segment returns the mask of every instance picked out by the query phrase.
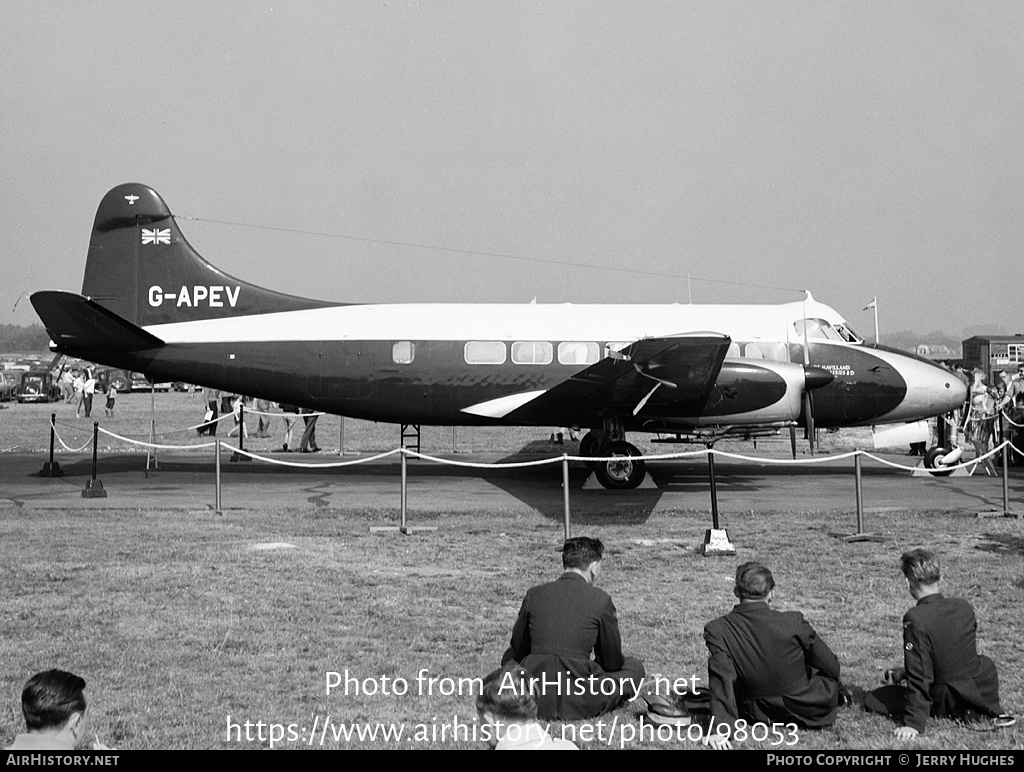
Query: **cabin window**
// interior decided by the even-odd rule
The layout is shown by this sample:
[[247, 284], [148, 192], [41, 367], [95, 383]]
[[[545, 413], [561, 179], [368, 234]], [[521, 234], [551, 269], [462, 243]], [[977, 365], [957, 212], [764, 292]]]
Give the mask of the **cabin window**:
[[553, 358], [553, 348], [551, 343], [544, 341], [532, 341], [528, 342], [513, 342], [511, 351], [512, 361], [516, 364], [525, 364], [546, 365], [551, 363]]
[[609, 341], [604, 347], [604, 356], [609, 357], [611, 352], [620, 352], [629, 346], [630, 342], [620, 341]]
[[393, 344], [393, 361], [398, 364], [409, 364], [413, 362], [415, 354], [415, 345], [410, 341], [398, 341]]
[[465, 361], [469, 364], [489, 364], [496, 365], [503, 364], [506, 359], [506, 347], [504, 342], [498, 341], [468, 341], [464, 348]]
[[746, 344], [744, 357], [752, 359], [761, 359], [784, 362], [789, 361], [787, 345], [783, 343], [759, 342], [751, 342]]
[[599, 358], [599, 348], [596, 342], [561, 342], [558, 347], [558, 359], [561, 364], [573, 365], [592, 364], [597, 362]]
[[726, 356], [729, 357], [736, 358], [741, 356], [739, 344], [735, 342], [733, 342], [729, 345]]

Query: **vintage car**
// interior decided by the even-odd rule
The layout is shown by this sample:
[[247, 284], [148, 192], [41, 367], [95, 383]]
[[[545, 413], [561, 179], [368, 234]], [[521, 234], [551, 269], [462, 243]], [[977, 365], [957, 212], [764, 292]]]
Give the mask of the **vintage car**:
[[13, 371], [5, 370], [0, 372], [0, 401], [11, 401], [15, 399], [22, 372], [20, 371]]
[[166, 392], [170, 391], [172, 387], [171, 382], [158, 382], [154, 384], [146, 378], [144, 374], [140, 372], [131, 372], [131, 391], [148, 391], [152, 390]]
[[30, 370], [23, 373], [20, 385], [17, 392], [16, 398], [19, 403], [34, 402], [52, 402], [61, 400], [61, 391], [51, 372], [47, 370]]

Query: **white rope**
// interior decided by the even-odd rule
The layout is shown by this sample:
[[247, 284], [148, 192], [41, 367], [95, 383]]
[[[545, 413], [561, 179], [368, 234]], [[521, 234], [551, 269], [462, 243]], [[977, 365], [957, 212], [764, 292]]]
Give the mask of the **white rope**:
[[180, 449], [209, 448], [214, 446], [217, 442], [200, 443], [184, 445], [176, 445], [158, 444], [137, 440], [117, 434], [98, 426], [98, 431], [113, 438], [135, 445], [159, 449], [175, 450]]
[[[287, 461], [260, 455], [222, 443], [224, 448], [266, 463], [295, 468], [337, 468], [368, 463], [399, 454], [453, 467], [507, 469], [534, 467], [566, 461], [597, 462], [630, 459], [647, 462], [705, 456], [709, 453], [718, 456], [760, 464], [789, 465], [801, 465], [830, 463], [860, 455], [892, 468], [913, 472], [921, 468], [891, 461], [862, 450], [850, 451], [842, 454], [808, 459], [779, 459], [751, 456], [713, 449], [640, 456], [577, 456], [565, 455], [529, 461], [488, 463], [447, 459], [401, 448], [354, 460], [325, 463], [308, 463]], [[98, 431], [112, 438], [138, 446], [168, 450], [184, 450], [213, 447], [217, 441], [183, 445], [158, 444], [126, 437], [97, 426]], [[1024, 459], [1024, 453], [1007, 440], [987, 453], [956, 465], [925, 468], [930, 472], [944, 472], [974, 466], [1007, 447]], [[71, 448], [61, 437], [54, 424], [54, 435], [67, 452], [81, 452], [93, 442], [91, 438], [78, 448]], [[215, 420], [222, 420], [232, 415], [226, 414]], [[319, 413], [303, 415], [324, 415]]]
[[72, 448], [66, 444], [54, 425], [53, 427], [54, 435], [63, 447], [66, 450], [70, 452], [80, 452], [89, 446], [92, 442], [91, 438], [86, 441], [80, 448]]
[[306, 463], [286, 461], [260, 455], [222, 443], [222, 447], [226, 450], [230, 450], [253, 459], [276, 465], [299, 468], [334, 468], [367, 463], [379, 460], [403, 452], [400, 448], [363, 458], [348, 461], [324, 463]]
[[1002, 415], [1006, 421], [1013, 426], [1020, 428], [1020, 427], [1024, 427], [1024, 424], [1014, 422], [1003, 410]]

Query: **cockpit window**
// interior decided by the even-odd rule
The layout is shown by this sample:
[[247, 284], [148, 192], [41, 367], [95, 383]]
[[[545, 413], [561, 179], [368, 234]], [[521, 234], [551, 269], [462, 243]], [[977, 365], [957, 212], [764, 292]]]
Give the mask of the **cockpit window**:
[[850, 343], [863, 343], [864, 341], [863, 337], [859, 335], [847, 325], [836, 325], [835, 328], [839, 334], [843, 337], [843, 339]]
[[793, 323], [800, 340], [804, 338], [806, 329], [806, 337], [810, 340], [830, 340], [840, 342], [851, 342], [845, 337], [825, 319], [815, 318], [807, 318]]

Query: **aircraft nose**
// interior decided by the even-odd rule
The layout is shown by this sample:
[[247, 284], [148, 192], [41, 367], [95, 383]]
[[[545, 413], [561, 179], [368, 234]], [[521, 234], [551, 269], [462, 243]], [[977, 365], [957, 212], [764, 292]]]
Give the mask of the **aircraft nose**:
[[889, 364], [894, 369], [905, 384], [905, 394], [894, 410], [881, 418], [878, 422], [913, 421], [947, 413], [960, 407], [967, 397], [967, 387], [948, 369], [916, 355], [881, 346], [872, 347], [872, 353]]
[[913, 357], [905, 357], [898, 363], [897, 368], [907, 384], [907, 393], [898, 410], [910, 420], [947, 413], [960, 407], [966, 399], [967, 388], [951, 371], [934, 363]]
[[932, 409], [936, 412], [948, 413], [961, 407], [967, 399], [968, 387], [951, 372], [940, 367], [938, 372], [929, 388]]

